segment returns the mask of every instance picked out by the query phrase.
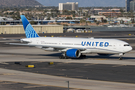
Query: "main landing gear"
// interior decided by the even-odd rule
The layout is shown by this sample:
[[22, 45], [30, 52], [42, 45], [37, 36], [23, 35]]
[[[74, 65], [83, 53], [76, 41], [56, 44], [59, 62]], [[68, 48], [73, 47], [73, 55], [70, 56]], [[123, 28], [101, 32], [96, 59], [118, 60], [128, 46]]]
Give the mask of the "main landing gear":
[[61, 59], [68, 59], [68, 57], [66, 56], [61, 55], [61, 56], [58, 57]]
[[120, 53], [119, 56], [120, 56], [119, 60], [120, 60], [124, 59], [121, 57], [126, 53]]
[[81, 58], [86, 58], [86, 55], [82, 55], [78, 58], [83, 59]]
[[66, 53], [62, 53], [62, 55], [58, 57], [61, 59], [68, 59], [68, 56], [67, 58]]
[[119, 60], [122, 60], [124, 58], [120, 57], [119, 56]]

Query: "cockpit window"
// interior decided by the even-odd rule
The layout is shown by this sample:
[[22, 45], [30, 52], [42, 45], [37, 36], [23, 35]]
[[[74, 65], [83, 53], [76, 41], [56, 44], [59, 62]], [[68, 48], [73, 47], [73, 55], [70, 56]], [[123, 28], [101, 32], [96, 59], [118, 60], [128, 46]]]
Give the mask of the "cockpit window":
[[124, 44], [124, 46], [131, 46], [128, 44]]

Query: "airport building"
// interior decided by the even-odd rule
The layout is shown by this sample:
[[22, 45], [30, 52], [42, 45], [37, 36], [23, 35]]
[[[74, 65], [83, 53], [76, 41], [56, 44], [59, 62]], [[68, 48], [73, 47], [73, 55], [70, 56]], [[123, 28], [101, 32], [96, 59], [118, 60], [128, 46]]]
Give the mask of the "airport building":
[[[61, 25], [33, 25], [33, 27], [37, 33], [63, 33], [63, 26]], [[23, 26], [21, 25], [0, 25], [0, 34], [24, 34], [25, 33], [24, 30]]]
[[133, 1], [131, 1], [130, 4], [130, 11], [135, 12], [135, 0]]
[[59, 3], [59, 10], [62, 10], [60, 11], [65, 10], [74, 10], [72, 11], [78, 10], [78, 2], [74, 3], [76, 2], [69, 2], [65, 3]]
[[102, 15], [108, 17], [117, 17], [121, 16], [121, 12], [114, 12], [110, 11], [112, 12], [98, 12], [98, 15]]

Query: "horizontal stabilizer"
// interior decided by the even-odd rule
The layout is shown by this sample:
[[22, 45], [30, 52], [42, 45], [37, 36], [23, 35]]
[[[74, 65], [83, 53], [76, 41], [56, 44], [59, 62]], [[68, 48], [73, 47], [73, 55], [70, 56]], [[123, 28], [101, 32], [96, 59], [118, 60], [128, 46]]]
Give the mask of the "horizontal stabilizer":
[[7, 40], [16, 41], [20, 41], [20, 39], [12, 39], [6, 38], [2, 38], [2, 40]]
[[34, 46], [32, 45], [19, 43], [6, 43], [4, 44], [15, 45], [27, 46]]

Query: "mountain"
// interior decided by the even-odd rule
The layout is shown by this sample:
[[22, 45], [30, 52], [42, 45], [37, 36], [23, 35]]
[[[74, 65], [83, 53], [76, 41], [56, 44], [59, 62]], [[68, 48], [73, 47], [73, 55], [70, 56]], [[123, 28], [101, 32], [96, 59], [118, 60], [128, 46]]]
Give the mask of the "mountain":
[[0, 7], [10, 7], [14, 6], [15, 7], [19, 7], [30, 6], [34, 6], [41, 5], [38, 1], [34, 0], [0, 0], [1, 4], [0, 2]]
[[101, 7], [99, 6], [104, 7], [110, 6], [115, 7], [125, 7], [125, 0], [36, 0], [41, 3], [45, 6], [58, 6], [58, 3], [75, 2], [79, 2], [79, 7], [87, 7], [94, 6], [97, 7], [97, 6]]

